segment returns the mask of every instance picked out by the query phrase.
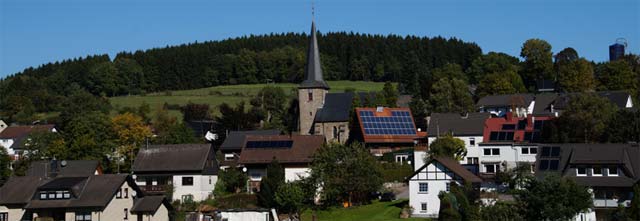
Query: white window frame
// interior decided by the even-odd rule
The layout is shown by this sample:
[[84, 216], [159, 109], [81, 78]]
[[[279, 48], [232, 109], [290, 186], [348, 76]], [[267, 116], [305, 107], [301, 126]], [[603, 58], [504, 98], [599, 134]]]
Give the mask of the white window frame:
[[[418, 193], [423, 194], [427, 194], [429, 191], [429, 186], [428, 184], [430, 183], [426, 182], [420, 182], [418, 185]], [[422, 191], [421, 188], [423, 184], [426, 186], [426, 191]]]
[[472, 137], [470, 138], [469, 139], [469, 146], [475, 147], [476, 146], [475, 139], [476, 138]]
[[[496, 156], [500, 156], [500, 148], [483, 148], [483, 156]], [[490, 151], [489, 155], [486, 154], [485, 151], [485, 150], [489, 150]], [[494, 154], [494, 150], [495, 152], [497, 149], [498, 153], [496, 154]]]
[[8, 221], [9, 219], [9, 217], [8, 212], [0, 212], [0, 221]]
[[620, 172], [617, 166], [615, 167], [615, 171], [616, 173], [615, 174], [611, 174], [611, 167], [607, 167], [606, 170], [607, 168], [607, 174], [608, 176], [612, 176], [616, 177], [619, 176], [619, 172]]
[[591, 168], [592, 174], [592, 176], [603, 176], [604, 170], [604, 168], [602, 167], [597, 167], [600, 168], [600, 172], [601, 173], [597, 174], [595, 172], [596, 167], [592, 167], [594, 168]]
[[78, 221], [90, 221], [92, 220], [92, 216], [91, 212], [76, 212], [75, 215], [75, 220]]
[[[583, 177], [583, 176], [587, 176], [587, 172], [588, 168], [584, 167], [576, 167], [576, 176]], [[584, 173], [582, 174], [578, 171], [580, 171], [580, 169], [584, 169]]]
[[421, 202], [421, 208], [420, 213], [426, 213], [428, 209], [428, 203], [426, 202]]
[[226, 161], [230, 161], [234, 159], [235, 158], [234, 154], [225, 154], [224, 156], [224, 160]]

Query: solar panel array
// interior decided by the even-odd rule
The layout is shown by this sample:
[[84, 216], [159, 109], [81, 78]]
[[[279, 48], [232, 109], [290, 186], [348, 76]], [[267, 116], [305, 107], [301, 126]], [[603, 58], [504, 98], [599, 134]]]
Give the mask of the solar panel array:
[[293, 141], [289, 140], [284, 140], [282, 141], [249, 141], [246, 143], [246, 147], [249, 148], [291, 148], [293, 143]]
[[373, 111], [364, 110], [359, 112], [365, 135], [416, 135], [416, 131], [415, 126], [413, 120], [409, 111], [392, 111], [392, 116], [375, 116]]

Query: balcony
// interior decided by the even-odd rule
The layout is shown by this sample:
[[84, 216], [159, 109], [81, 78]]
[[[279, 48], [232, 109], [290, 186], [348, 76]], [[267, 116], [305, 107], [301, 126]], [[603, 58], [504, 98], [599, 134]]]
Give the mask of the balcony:
[[164, 194], [169, 187], [168, 185], [147, 185], [138, 187], [144, 192], [150, 194]]
[[627, 206], [630, 204], [630, 200], [610, 199], [594, 199], [593, 202], [595, 207], [598, 208], [598, 207], [603, 208], [617, 208], [620, 203], [622, 203], [623, 206]]

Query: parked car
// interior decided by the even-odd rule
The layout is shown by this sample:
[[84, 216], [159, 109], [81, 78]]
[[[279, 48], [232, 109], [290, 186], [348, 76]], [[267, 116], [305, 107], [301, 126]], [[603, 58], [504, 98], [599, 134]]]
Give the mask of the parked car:
[[387, 201], [391, 201], [396, 200], [396, 195], [392, 192], [384, 192], [386, 193], [382, 193], [380, 197], [380, 201], [384, 202]]

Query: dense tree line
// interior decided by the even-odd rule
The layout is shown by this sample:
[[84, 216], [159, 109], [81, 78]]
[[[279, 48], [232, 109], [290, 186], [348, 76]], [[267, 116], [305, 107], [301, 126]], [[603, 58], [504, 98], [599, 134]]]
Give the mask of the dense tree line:
[[[78, 87], [96, 96], [113, 96], [172, 90], [200, 88], [219, 85], [273, 82], [284, 82], [299, 83], [304, 75], [305, 53], [308, 42], [306, 34], [289, 33], [254, 36], [248, 36], [218, 41], [186, 44], [133, 52], [121, 52], [114, 59], [105, 54], [71, 59], [29, 68], [0, 80], [0, 104], [3, 118], [16, 122], [15, 116], [22, 113], [58, 111], [62, 100], [70, 93], [70, 86]], [[318, 41], [321, 46], [322, 60], [326, 80], [400, 81], [402, 76], [416, 68], [432, 69], [450, 63], [455, 63], [466, 69], [481, 52], [477, 45], [456, 39], [434, 38], [390, 35], [386, 36], [340, 32], [319, 35]]]

